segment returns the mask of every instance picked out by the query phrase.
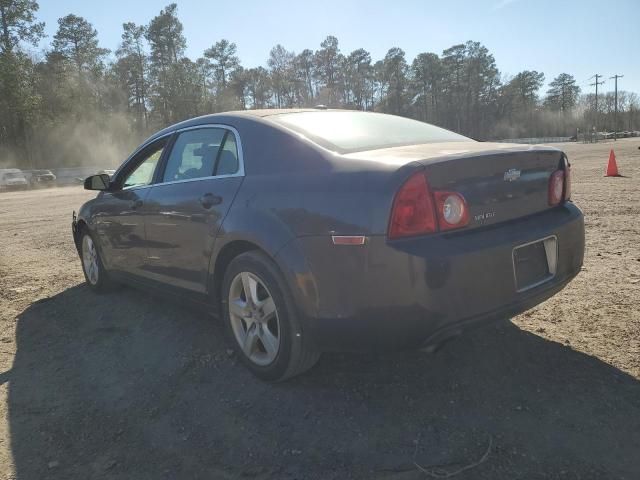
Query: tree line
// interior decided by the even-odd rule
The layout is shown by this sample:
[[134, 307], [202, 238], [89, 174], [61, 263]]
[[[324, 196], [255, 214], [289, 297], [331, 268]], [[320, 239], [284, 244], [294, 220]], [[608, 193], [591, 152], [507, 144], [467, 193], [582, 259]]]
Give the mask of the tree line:
[[36, 19], [38, 7], [36, 0], [0, 0], [0, 162], [26, 167], [71, 165], [82, 163], [119, 163], [124, 153], [156, 129], [193, 116], [229, 110], [256, 108], [285, 108], [317, 105], [384, 112], [411, 117], [441, 126], [478, 139], [573, 135], [577, 129], [640, 129], [640, 99], [636, 93], [618, 92], [618, 125], [614, 125], [613, 93], [600, 95], [596, 110], [594, 94], [583, 94], [574, 77], [564, 72], [552, 80], [544, 94], [545, 74], [529, 69], [508, 77], [500, 73], [492, 54], [479, 42], [470, 41], [450, 47], [440, 54], [423, 52], [411, 60], [400, 47], [391, 47], [382, 59], [375, 60], [365, 48], [343, 53], [335, 36], [329, 36], [316, 48], [293, 52], [278, 44], [272, 48], [264, 66], [250, 67], [242, 66], [235, 43], [224, 38], [214, 43], [195, 60], [186, 56], [187, 43], [176, 4], [170, 4], [144, 25], [123, 23], [121, 41], [114, 52], [100, 46], [96, 29], [86, 19], [71, 13], [59, 19], [57, 30], [43, 56], [28, 49], [44, 38], [44, 24]]

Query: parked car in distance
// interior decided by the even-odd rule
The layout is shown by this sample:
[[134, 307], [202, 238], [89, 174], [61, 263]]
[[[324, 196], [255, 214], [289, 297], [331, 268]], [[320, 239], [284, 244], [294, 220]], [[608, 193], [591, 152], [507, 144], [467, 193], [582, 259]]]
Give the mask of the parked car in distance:
[[115, 281], [155, 288], [201, 303], [220, 315], [237, 355], [256, 376], [269, 381], [283, 380], [313, 367], [321, 352], [432, 348], [476, 325], [513, 316], [540, 303], [562, 289], [581, 269], [584, 251], [583, 213], [570, 201], [570, 166], [565, 153], [553, 147], [478, 142], [432, 125], [396, 116], [354, 111], [305, 109], [240, 111], [198, 117], [164, 129], [145, 141], [118, 169], [112, 178], [105, 174], [87, 177], [84, 188], [99, 191], [97, 197], [84, 204], [72, 221], [73, 235], [88, 286], [98, 293]]
[[112, 169], [104, 169], [97, 172], [97, 175], [105, 174], [109, 176], [111, 178], [114, 174], [116, 170]]
[[11, 190], [26, 189], [30, 186], [24, 174], [20, 169], [14, 168], [10, 168], [8, 169], [0, 169], [0, 189], [7, 190]]
[[56, 176], [49, 170], [41, 170], [33, 170], [28, 173], [30, 177], [29, 179], [29, 183], [32, 188], [43, 187], [52, 187], [56, 186]]

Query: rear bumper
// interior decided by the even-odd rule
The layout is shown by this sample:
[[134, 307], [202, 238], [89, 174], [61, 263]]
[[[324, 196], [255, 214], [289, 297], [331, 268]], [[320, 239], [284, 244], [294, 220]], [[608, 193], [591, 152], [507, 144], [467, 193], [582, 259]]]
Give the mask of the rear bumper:
[[[305, 331], [319, 350], [383, 350], [409, 348], [434, 344], [475, 324], [513, 316], [538, 304], [558, 292], [581, 270], [584, 253], [584, 226], [582, 212], [570, 203], [541, 214], [473, 231], [442, 234], [390, 242], [382, 236], [371, 237], [365, 246], [334, 246], [327, 237], [308, 237], [299, 239], [299, 244], [309, 266], [312, 288], [296, 292], [302, 316], [306, 319]], [[556, 274], [551, 280], [519, 293], [515, 284], [512, 253], [514, 247], [550, 236], [557, 236], [558, 258]]]

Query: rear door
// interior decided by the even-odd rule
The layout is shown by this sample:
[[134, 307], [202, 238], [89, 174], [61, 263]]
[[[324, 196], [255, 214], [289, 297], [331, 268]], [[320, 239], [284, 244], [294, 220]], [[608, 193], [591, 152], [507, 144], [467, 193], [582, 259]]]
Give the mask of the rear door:
[[232, 128], [220, 126], [206, 126], [188, 129], [178, 133], [172, 148], [164, 163], [159, 182], [152, 187], [146, 200], [146, 235], [149, 254], [145, 274], [152, 279], [178, 287], [205, 293], [209, 262], [217, 233], [242, 181], [244, 173], [238, 134]]
[[146, 208], [145, 202], [169, 137], [165, 137], [146, 147], [128, 162], [123, 171], [114, 179], [115, 183], [113, 189], [102, 193], [100, 199], [100, 211], [95, 214], [96, 230], [99, 237], [102, 252], [107, 268], [129, 273], [141, 274], [145, 265], [148, 256], [145, 239], [145, 230], [144, 219]]

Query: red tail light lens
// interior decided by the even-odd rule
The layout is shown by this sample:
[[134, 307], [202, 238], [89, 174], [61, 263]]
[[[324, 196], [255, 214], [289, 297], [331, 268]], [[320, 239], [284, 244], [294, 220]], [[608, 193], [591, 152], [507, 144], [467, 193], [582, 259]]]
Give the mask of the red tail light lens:
[[448, 230], [461, 227], [467, 225], [469, 221], [469, 216], [467, 204], [463, 196], [456, 192], [435, 191], [434, 193], [440, 230]]
[[433, 199], [425, 176], [423, 172], [419, 172], [414, 174], [405, 182], [397, 193], [394, 200], [390, 219], [389, 232], [388, 237], [392, 239], [415, 235], [418, 235], [437, 231], [437, 223], [436, 219]]
[[564, 188], [565, 178], [565, 174], [564, 170], [558, 170], [553, 172], [549, 180], [548, 195], [548, 202], [550, 206], [554, 206], [560, 204], [563, 199]]
[[567, 158], [565, 156], [564, 163], [565, 182], [564, 191], [564, 201], [570, 200], [571, 196], [571, 166]]

